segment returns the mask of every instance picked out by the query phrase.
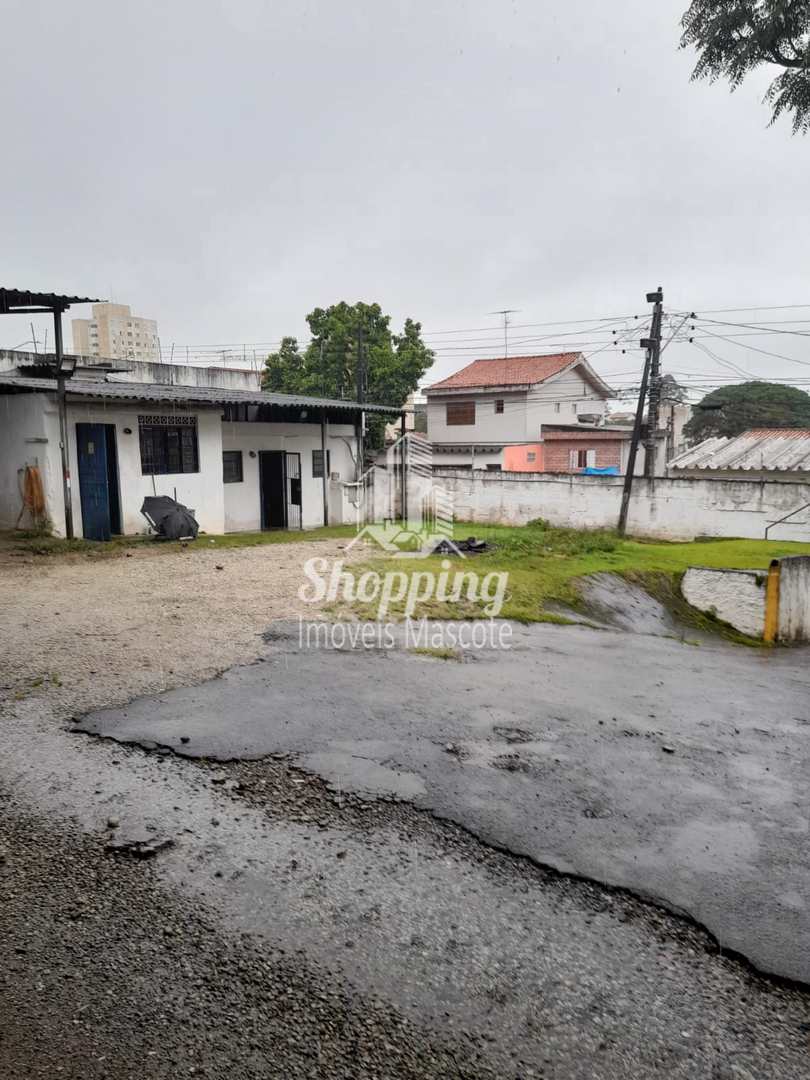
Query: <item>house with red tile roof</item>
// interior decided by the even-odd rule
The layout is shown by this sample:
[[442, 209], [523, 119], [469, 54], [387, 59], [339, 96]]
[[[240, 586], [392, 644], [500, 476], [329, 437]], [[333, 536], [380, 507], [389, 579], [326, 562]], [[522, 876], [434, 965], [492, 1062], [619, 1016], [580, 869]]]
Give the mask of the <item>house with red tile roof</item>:
[[434, 465], [527, 471], [544, 471], [544, 427], [572, 428], [573, 436], [563, 456], [558, 433], [554, 449], [554, 471], [583, 471], [579, 461], [594, 465], [609, 458], [611, 467], [627, 434], [618, 430], [611, 447], [603, 429], [593, 446], [583, 444], [580, 435], [604, 426], [608, 400], [616, 395], [579, 352], [553, 354], [476, 360], [452, 375], [426, 388], [428, 438], [433, 445]]

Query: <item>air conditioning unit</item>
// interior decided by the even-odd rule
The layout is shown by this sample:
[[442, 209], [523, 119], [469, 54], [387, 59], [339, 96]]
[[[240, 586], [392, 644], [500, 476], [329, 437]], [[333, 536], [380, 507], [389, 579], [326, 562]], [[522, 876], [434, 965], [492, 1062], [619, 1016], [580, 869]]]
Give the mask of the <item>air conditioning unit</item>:
[[595, 426], [599, 424], [602, 419], [601, 414], [594, 414], [580, 413], [577, 417], [579, 423], [593, 425]]

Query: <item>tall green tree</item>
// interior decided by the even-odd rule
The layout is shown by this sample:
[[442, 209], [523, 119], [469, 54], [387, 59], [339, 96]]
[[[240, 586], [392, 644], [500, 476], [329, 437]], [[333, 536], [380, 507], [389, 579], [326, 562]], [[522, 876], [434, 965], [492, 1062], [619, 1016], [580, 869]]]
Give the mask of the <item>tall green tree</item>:
[[312, 339], [302, 354], [295, 338], [285, 336], [279, 350], [267, 357], [262, 384], [264, 388], [278, 392], [295, 392], [355, 401], [358, 394], [358, 353], [361, 357], [362, 397], [371, 402], [401, 406], [433, 362], [433, 353], [421, 339], [421, 324], [408, 317], [401, 334], [391, 333], [390, 316], [384, 315], [378, 304], [340, 302], [327, 308], [315, 308], [307, 317]]
[[810, 428], [810, 395], [794, 387], [781, 384], [755, 381], [720, 388], [709, 393], [694, 408], [692, 416], [684, 428], [684, 435], [688, 442], [695, 443], [707, 438], [719, 436], [733, 437], [751, 428]]
[[792, 116], [793, 134], [810, 132], [810, 0], [693, 0], [682, 19], [681, 47], [695, 47], [699, 54], [692, 78], [726, 79], [735, 90], [749, 73], [764, 65], [771, 65], [782, 69], [771, 83], [765, 97], [772, 110], [771, 124], [783, 113]]

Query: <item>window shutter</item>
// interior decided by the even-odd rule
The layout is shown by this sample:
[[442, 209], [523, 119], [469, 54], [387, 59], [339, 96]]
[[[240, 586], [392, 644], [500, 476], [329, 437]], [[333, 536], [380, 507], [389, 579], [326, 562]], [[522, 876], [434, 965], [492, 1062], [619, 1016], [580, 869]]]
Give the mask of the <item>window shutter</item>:
[[596, 461], [596, 453], [595, 449], [587, 449], [586, 461], [587, 467], [595, 467]]
[[578, 456], [576, 450], [569, 450], [569, 466], [572, 471], [578, 468]]

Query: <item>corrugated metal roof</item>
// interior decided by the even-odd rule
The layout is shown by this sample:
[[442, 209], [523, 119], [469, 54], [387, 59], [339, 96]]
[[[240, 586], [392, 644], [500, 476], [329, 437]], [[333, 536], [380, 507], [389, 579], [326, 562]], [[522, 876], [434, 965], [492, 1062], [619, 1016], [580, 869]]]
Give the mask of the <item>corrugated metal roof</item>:
[[101, 302], [92, 298], [72, 296], [50, 293], [34, 292], [4, 287], [0, 287], [0, 313], [6, 313], [23, 308], [55, 308], [63, 310], [74, 304], [94, 303]]
[[[366, 403], [362, 405], [352, 401], [273, 393], [262, 391], [246, 391], [227, 388], [117, 382], [89, 379], [72, 378], [65, 381], [69, 396], [77, 397], [216, 406], [227, 404], [248, 404], [322, 408], [334, 410], [361, 410], [389, 414], [399, 413], [401, 408]], [[0, 372], [0, 387], [40, 391], [55, 391], [57, 382], [53, 379], [21, 376]]]
[[673, 469], [708, 470], [776, 471], [783, 472], [810, 472], [810, 430], [800, 429], [752, 429], [734, 438], [718, 437], [706, 440], [672, 460], [668, 466]]

